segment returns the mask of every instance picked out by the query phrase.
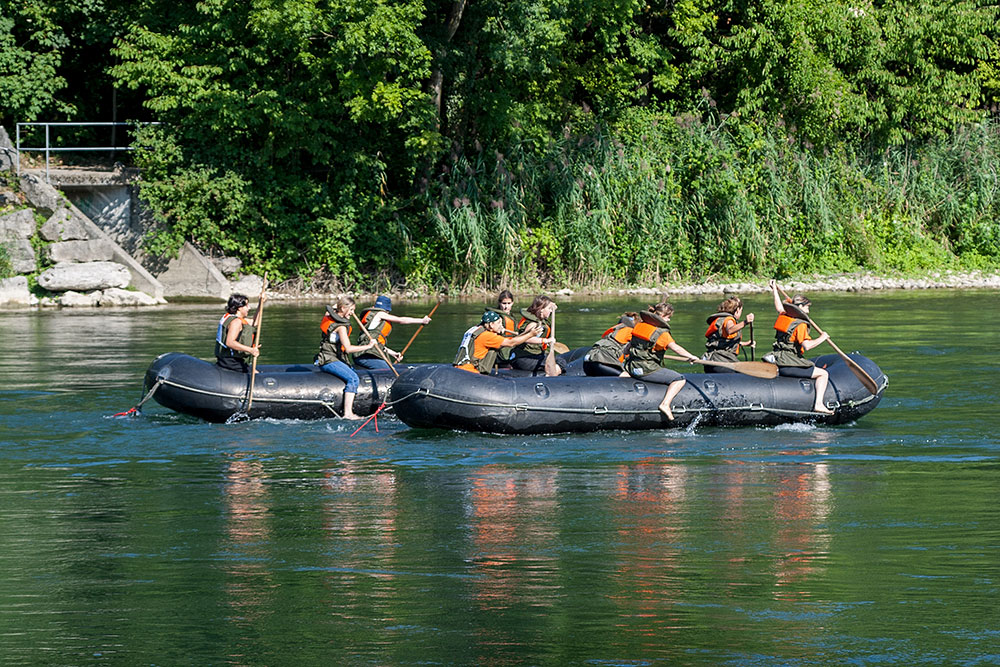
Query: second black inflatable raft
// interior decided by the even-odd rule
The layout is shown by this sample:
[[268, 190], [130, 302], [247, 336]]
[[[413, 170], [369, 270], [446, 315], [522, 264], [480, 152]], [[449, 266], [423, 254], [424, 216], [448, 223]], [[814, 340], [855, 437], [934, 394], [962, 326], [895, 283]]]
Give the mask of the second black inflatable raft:
[[[145, 382], [146, 391], [153, 391], [152, 398], [167, 408], [213, 422], [224, 422], [246, 410], [249, 387], [249, 374], [222, 369], [213, 363], [180, 353], [166, 353], [156, 358], [146, 371]], [[248, 414], [249, 418], [310, 419], [339, 417], [342, 413], [344, 381], [310, 364], [259, 365], [254, 385], [253, 397]], [[360, 383], [353, 406], [357, 415], [370, 415], [382, 404], [395, 377], [390, 370], [372, 371], [358, 368]], [[397, 370], [401, 373], [416, 366], [399, 365]]]
[[409, 370], [393, 383], [388, 399], [398, 417], [410, 426], [512, 434], [583, 432], [610, 429], [654, 429], [686, 427], [696, 420], [707, 426], [775, 425], [790, 422], [846, 423], [865, 415], [877, 406], [889, 381], [874, 362], [858, 354], [849, 355], [874, 379], [879, 391], [872, 395], [837, 354], [815, 358], [817, 365], [827, 368], [831, 378], [823, 401], [835, 412], [832, 416], [812, 412], [815, 388], [813, 380], [785, 377], [762, 379], [736, 373], [686, 374], [688, 382], [673, 402], [674, 421], [670, 421], [656, 409], [665, 394], [666, 386], [629, 378], [566, 377], [522, 377], [484, 376], [446, 366], [430, 366]]

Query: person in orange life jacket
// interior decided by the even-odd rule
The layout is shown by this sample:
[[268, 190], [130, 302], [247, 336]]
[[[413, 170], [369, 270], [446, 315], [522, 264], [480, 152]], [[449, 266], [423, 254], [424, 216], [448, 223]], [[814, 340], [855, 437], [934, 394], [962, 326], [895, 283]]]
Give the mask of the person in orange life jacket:
[[[518, 332], [522, 333], [537, 326], [541, 326], [541, 334], [530, 337], [516, 347], [512, 356], [512, 368], [519, 370], [529, 371], [536, 373], [544, 369], [548, 346], [555, 343], [555, 339], [551, 337], [550, 319], [557, 309], [557, 305], [548, 297], [540, 295], [535, 298], [531, 306], [521, 311], [522, 317], [518, 325]], [[555, 356], [555, 362], [558, 368], [558, 375], [566, 371], [566, 362], [561, 356]]]
[[[755, 342], [743, 342], [741, 332], [747, 324], [754, 322], [754, 313], [749, 313], [743, 323], [739, 321], [743, 311], [743, 303], [739, 297], [733, 296], [723, 301], [717, 308], [717, 312], [707, 318], [708, 328], [705, 333], [706, 341], [706, 353], [702, 358], [706, 360], [732, 363], [739, 361], [739, 349], [744, 346], [756, 346]], [[736, 372], [724, 367], [707, 365], [704, 372], [713, 373]]]
[[[774, 363], [779, 367], [779, 376], [814, 379], [816, 393], [813, 411], [822, 414], [834, 414], [823, 402], [830, 375], [827, 370], [816, 366], [811, 360], [805, 358], [804, 353], [827, 341], [828, 336], [825, 332], [814, 340], [808, 334], [810, 326], [808, 322], [796, 316], [793, 310], [786, 310], [779, 296], [776, 282], [772, 279], [769, 283], [778, 317], [774, 325], [775, 339], [773, 346]], [[796, 295], [788, 302], [808, 315], [811, 304], [809, 299], [801, 295]]]
[[[500, 292], [497, 299], [497, 308], [487, 308], [487, 310], [500, 314], [503, 325], [503, 330], [500, 334], [508, 337], [512, 337], [517, 333], [515, 321], [511, 313], [513, 304], [513, 294], [509, 291], [505, 289]], [[512, 347], [504, 347], [499, 350], [497, 364], [497, 368], [511, 368]]]
[[698, 359], [677, 343], [670, 334], [669, 322], [674, 311], [673, 306], [668, 303], [660, 303], [640, 313], [640, 322], [634, 327], [631, 340], [628, 346], [624, 367], [631, 377], [645, 381], [668, 385], [665, 395], [658, 408], [670, 421], [674, 419], [671, 407], [672, 400], [686, 384], [686, 380], [681, 373], [662, 367], [664, 354], [668, 349], [686, 358], [692, 363]]
[[355, 345], [350, 342], [350, 335], [352, 327], [351, 318], [355, 309], [355, 300], [346, 295], [338, 300], [336, 307], [328, 305], [320, 326], [322, 336], [320, 348], [314, 362], [322, 371], [332, 374], [345, 382], [343, 409], [343, 418], [353, 420], [362, 418], [353, 412], [353, 405], [360, 380], [357, 374], [350, 365], [350, 355], [371, 349], [376, 343], [375, 339], [370, 339], [366, 345]]
[[[225, 369], [248, 373], [250, 369], [247, 360], [259, 356], [259, 345], [252, 345], [253, 337], [260, 320], [260, 311], [257, 312], [252, 325], [247, 319], [249, 312], [249, 300], [246, 295], [235, 293], [229, 297], [225, 313], [220, 319], [217, 330], [215, 352], [218, 366]], [[266, 294], [262, 298], [266, 301]]]
[[609, 328], [585, 355], [583, 365], [584, 373], [588, 376], [628, 376], [623, 367], [625, 346], [631, 341], [634, 326], [640, 315], [635, 312], [626, 312], [613, 327]]
[[499, 350], [513, 347], [537, 335], [541, 330], [540, 325], [533, 325], [518, 335], [509, 337], [503, 335], [503, 320], [500, 314], [492, 310], [487, 310], [482, 317], [481, 323], [470, 328], [465, 332], [453, 365], [457, 368], [468, 371], [488, 374], [493, 371]]
[[[359, 333], [359, 341], [374, 338], [379, 346], [386, 355], [394, 358], [398, 362], [403, 358], [400, 354], [386, 346], [386, 340], [392, 329], [392, 324], [428, 324], [432, 319], [427, 316], [418, 318], [414, 317], [396, 316], [391, 314], [391, 299], [386, 296], [378, 296], [374, 305], [363, 312], [360, 320], [366, 329]], [[373, 370], [389, 368], [389, 364], [376, 353], [369, 350], [355, 358], [355, 366]]]

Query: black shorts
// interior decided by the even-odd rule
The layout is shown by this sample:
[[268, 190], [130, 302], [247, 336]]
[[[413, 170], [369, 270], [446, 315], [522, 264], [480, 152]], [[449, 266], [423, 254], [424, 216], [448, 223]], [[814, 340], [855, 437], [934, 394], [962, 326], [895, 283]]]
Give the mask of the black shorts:
[[684, 375], [668, 368], [660, 368], [648, 374], [639, 375], [631, 374], [635, 379], [660, 384], [671, 384], [676, 381], [686, 379]]
[[[546, 355], [524, 355], [517, 352], [511, 362], [511, 368], [523, 371], [530, 371], [534, 373], [544, 372]], [[566, 370], [567, 364], [564, 358], [560, 355], [554, 355], [555, 362], [564, 373]]]
[[779, 376], [799, 378], [812, 378], [815, 366], [804, 367], [788, 366], [778, 367]]
[[622, 371], [622, 367], [612, 365], [605, 363], [593, 361], [583, 361], [583, 368], [584, 372], [587, 376], [610, 377], [616, 377], [620, 375]]
[[249, 373], [250, 368], [244, 360], [234, 357], [225, 357], [221, 358], [217, 358], [217, 366], [224, 369], [229, 370], [246, 373]]

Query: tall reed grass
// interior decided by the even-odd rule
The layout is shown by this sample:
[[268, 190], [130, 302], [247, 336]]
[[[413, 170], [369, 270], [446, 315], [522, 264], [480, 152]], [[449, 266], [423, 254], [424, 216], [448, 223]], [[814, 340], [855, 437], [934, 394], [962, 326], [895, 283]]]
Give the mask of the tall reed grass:
[[1000, 207], [997, 165], [1000, 154], [1000, 127], [991, 121], [958, 130], [945, 140], [878, 151], [844, 147], [821, 153], [798, 144], [786, 127], [761, 128], [738, 118], [644, 117], [615, 128], [576, 134], [568, 132], [541, 154], [514, 147], [506, 154], [453, 154], [426, 198], [433, 234], [426, 243], [436, 246], [442, 272], [457, 287], [586, 285], [592, 287], [661, 283], [665, 281], [795, 275], [865, 270], [913, 272], [938, 267], [980, 268], [1000, 266], [1000, 229], [995, 223]]

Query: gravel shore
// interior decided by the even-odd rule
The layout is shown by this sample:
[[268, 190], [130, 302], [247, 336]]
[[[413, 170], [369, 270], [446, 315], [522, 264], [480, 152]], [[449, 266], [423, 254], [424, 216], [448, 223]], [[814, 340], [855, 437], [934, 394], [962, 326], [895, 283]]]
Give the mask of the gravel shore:
[[[930, 272], [925, 277], [906, 277], [877, 275], [872, 273], [856, 274], [818, 275], [806, 278], [785, 279], [779, 282], [785, 291], [807, 293], [939, 289], [1000, 289], [1000, 273], [978, 272], [960, 272], [947, 270]], [[698, 295], [732, 293], [741, 295], [767, 292], [767, 278], [754, 282], [731, 282], [707, 281], [700, 283], [665, 283], [658, 287], [611, 288], [601, 290], [590, 288], [573, 289], [569, 288], [538, 290], [537, 292], [559, 297], [584, 297], [642, 295]], [[307, 292], [294, 294], [277, 292], [271, 296], [278, 300], [332, 300], [341, 295]], [[450, 299], [489, 300], [495, 297], [495, 290], [447, 294]], [[418, 300], [433, 298], [432, 294], [409, 290], [389, 292], [393, 299]], [[375, 294], [354, 294], [355, 298], [363, 301]], [[522, 296], [537, 290], [517, 289]]]

